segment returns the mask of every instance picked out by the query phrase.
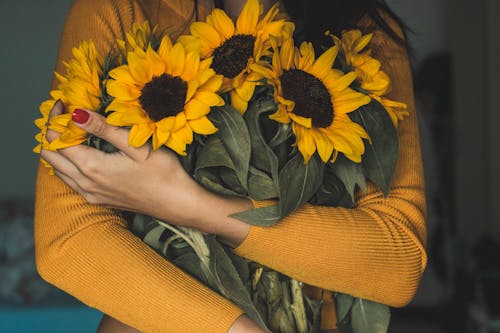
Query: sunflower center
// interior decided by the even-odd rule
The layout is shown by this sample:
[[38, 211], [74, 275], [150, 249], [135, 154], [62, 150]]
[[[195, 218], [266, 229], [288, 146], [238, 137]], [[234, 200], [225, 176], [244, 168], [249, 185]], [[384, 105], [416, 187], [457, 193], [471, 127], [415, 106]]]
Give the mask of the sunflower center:
[[143, 87], [139, 100], [143, 108], [151, 119], [156, 122], [170, 116], [174, 116], [183, 111], [184, 107], [187, 90], [187, 83], [178, 77], [173, 77], [167, 74], [162, 74], [161, 76], [155, 77]]
[[246, 68], [248, 61], [253, 55], [253, 50], [255, 41], [255, 37], [251, 35], [234, 35], [213, 51], [213, 58], [212, 67], [218, 74], [222, 74], [224, 77], [233, 78], [237, 76], [242, 70]]
[[282, 86], [283, 94], [284, 98], [295, 102], [295, 107], [293, 111], [296, 114], [303, 117], [312, 119], [312, 126], [317, 127], [326, 128], [332, 124], [334, 116], [333, 107], [330, 94], [327, 89], [321, 81], [312, 75], [301, 70], [293, 69], [285, 70], [280, 78]]

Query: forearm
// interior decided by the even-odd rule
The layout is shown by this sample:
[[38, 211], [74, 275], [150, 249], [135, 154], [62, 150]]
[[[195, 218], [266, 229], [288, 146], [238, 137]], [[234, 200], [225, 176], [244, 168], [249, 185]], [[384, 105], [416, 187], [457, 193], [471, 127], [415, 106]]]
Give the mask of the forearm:
[[35, 224], [35, 236], [37, 263], [40, 274], [51, 283], [73, 295], [90, 306], [94, 307], [131, 326], [147, 332], [178, 332], [186, 329], [192, 332], [226, 332], [241, 313], [240, 309], [222, 297], [218, 295], [164, 259], [126, 229], [126, 224], [108, 210], [96, 206], [89, 209], [81, 197], [77, 202], [76, 195], [56, 177], [47, 175], [47, 171], [43, 166], [38, 177]]

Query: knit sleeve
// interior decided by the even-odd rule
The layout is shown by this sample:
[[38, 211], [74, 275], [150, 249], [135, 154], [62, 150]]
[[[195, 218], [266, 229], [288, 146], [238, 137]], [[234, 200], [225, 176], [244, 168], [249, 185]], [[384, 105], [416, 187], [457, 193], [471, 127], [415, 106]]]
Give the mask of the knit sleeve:
[[[127, 223], [111, 210], [88, 203], [56, 176], [50, 176], [45, 166], [39, 165], [36, 188], [35, 227], [36, 261], [39, 273], [46, 280], [92, 307], [96, 308], [129, 325], [145, 332], [226, 332], [242, 311], [232, 303], [212, 291], [167, 261], [132, 234]], [[72, 49], [81, 41], [92, 39], [101, 53], [106, 52], [116, 37], [122, 38], [134, 21], [144, 20], [144, 13], [138, 4], [130, 0], [77, 0], [68, 14], [62, 36], [56, 69], [62, 73], [62, 62], [70, 58]]]
[[[373, 184], [369, 184], [365, 192], [359, 193], [354, 208], [350, 209], [306, 204], [271, 227], [252, 226], [246, 240], [234, 250], [237, 254], [260, 263], [309, 284], [323, 289], [342, 292], [393, 306], [402, 306], [410, 302], [416, 291], [426, 264], [425, 242], [426, 238], [424, 182], [417, 119], [414, 101], [411, 70], [407, 52], [381, 31], [376, 31], [371, 44], [377, 52], [377, 58], [382, 59], [383, 68], [392, 79], [392, 91], [388, 98], [407, 103], [410, 115], [399, 123], [398, 131], [399, 143], [398, 159], [389, 194], [385, 196]], [[254, 202], [255, 207], [267, 206], [270, 202]]]

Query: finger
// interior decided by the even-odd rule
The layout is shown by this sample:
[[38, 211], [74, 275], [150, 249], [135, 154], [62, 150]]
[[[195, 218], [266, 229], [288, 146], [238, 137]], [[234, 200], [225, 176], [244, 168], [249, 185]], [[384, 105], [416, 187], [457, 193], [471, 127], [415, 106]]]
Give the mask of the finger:
[[103, 116], [95, 112], [80, 109], [76, 109], [73, 113], [72, 118], [75, 124], [86, 131], [99, 137], [110, 143], [134, 160], [143, 160], [149, 153], [149, 149], [148, 144], [138, 148], [133, 147], [128, 144], [130, 130], [108, 124]]
[[[59, 98], [54, 105], [49, 113], [49, 120], [55, 117], [64, 113], [64, 109], [65, 107], [63, 102], [62, 102]], [[48, 128], [46, 135], [46, 137], [49, 143], [57, 139], [61, 134], [53, 130], [49, 129]]]
[[41, 157], [47, 162], [56, 170], [60, 172], [73, 179], [77, 179], [77, 178], [82, 176], [82, 174], [75, 164], [60, 153], [44, 149], [42, 149], [40, 153]]
[[49, 143], [50, 143], [60, 137], [61, 133], [55, 131], [50, 129], [48, 129], [46, 133], [46, 137]]
[[55, 175], [62, 179], [65, 183], [82, 196], [84, 193], [80, 186], [76, 183], [73, 179], [61, 172], [56, 169], [57, 170], [54, 170]]
[[56, 116], [64, 113], [64, 109], [65, 107], [63, 102], [59, 99], [58, 99], [51, 110], [49, 114], [49, 119], [50, 119]]

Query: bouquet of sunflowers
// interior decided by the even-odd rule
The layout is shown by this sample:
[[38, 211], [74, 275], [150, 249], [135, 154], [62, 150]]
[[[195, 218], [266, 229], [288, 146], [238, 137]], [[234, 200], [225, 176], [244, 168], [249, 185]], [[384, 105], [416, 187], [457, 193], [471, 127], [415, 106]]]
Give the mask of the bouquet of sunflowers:
[[[87, 133], [72, 123], [71, 114], [77, 108], [93, 110], [104, 114], [108, 123], [130, 129], [129, 145], [138, 147], [148, 144], [154, 150], [167, 147], [177, 153], [186, 171], [204, 187], [219, 194], [249, 197], [254, 200], [275, 200], [275, 205], [235, 214], [234, 217], [254, 225], [271, 226], [306, 202], [319, 205], [353, 207], [357, 188], [363, 191], [367, 180], [377, 184], [384, 193], [388, 192], [397, 157], [398, 143], [396, 125], [407, 113], [405, 104], [384, 97], [390, 88], [390, 79], [380, 68], [380, 62], [371, 56], [369, 46], [371, 35], [362, 35], [359, 30], [347, 31], [338, 37], [331, 35], [333, 46], [316, 55], [313, 45], [306, 41], [296, 48], [294, 38], [294, 23], [278, 18], [278, 9], [274, 5], [264, 16], [258, 0], [248, 0], [235, 24], [223, 10], [215, 9], [204, 22], [197, 21], [190, 26], [191, 35], [182, 35], [175, 42], [147, 23], [135, 24], [125, 40], [117, 40], [115, 49], [107, 55], [99, 55], [91, 41], [85, 41], [73, 50], [73, 58], [66, 63], [67, 74], [56, 74], [60, 84], [39, 107], [43, 117], [35, 122], [41, 130], [37, 137], [41, 148], [54, 150], [79, 144], [87, 144], [109, 152], [116, 151], [110, 144]], [[319, 332], [321, 301], [310, 299], [303, 292], [301, 282], [236, 255], [210, 235], [137, 214], [133, 223], [133, 232], [172, 262], [238, 305], [256, 322], [272, 332]], [[335, 292], [338, 322], [352, 332], [386, 331], [389, 321], [389, 310], [387, 306]], [[48, 114], [58, 98], [65, 104], [67, 112], [48, 121]], [[48, 127], [62, 134], [58, 139], [49, 143], [44, 136]]]

